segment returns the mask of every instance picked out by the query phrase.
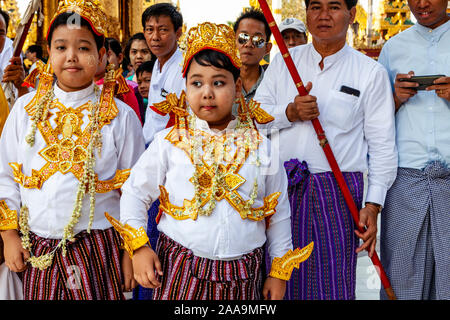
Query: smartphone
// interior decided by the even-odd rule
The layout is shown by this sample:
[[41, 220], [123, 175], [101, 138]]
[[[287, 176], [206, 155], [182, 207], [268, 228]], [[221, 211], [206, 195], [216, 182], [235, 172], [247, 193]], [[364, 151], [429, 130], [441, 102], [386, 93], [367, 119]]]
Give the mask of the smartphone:
[[428, 87], [432, 85], [435, 80], [442, 77], [445, 77], [445, 75], [425, 75], [423, 76], [413, 76], [410, 78], [403, 78], [399, 79], [399, 81], [404, 82], [415, 82], [419, 84], [418, 88], [417, 86], [412, 89], [420, 90], [424, 90]]

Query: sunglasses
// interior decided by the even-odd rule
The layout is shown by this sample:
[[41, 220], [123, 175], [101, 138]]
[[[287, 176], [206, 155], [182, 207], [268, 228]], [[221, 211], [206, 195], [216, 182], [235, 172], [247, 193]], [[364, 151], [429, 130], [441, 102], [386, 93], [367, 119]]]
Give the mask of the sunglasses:
[[251, 36], [248, 34], [244, 33], [240, 33], [238, 36], [238, 43], [242, 45], [246, 44], [250, 39], [252, 43], [256, 48], [262, 48], [265, 44], [266, 42], [262, 37], [258, 36]]

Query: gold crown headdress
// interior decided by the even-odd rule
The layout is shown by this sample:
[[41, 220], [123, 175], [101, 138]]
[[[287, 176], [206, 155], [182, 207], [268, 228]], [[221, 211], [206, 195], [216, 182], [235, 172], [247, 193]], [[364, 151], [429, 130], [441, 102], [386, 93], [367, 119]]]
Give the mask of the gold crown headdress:
[[89, 22], [95, 33], [100, 36], [105, 35], [106, 31], [107, 18], [101, 7], [99, 0], [63, 0], [59, 2], [58, 8], [55, 14], [52, 19], [47, 32], [47, 37], [51, 27], [57, 16], [63, 13], [69, 12], [76, 13]]
[[235, 41], [235, 34], [232, 28], [224, 24], [217, 24], [206, 22], [201, 24], [196, 27], [192, 27], [189, 31], [186, 39], [187, 47], [184, 57], [184, 61], [182, 73], [184, 78], [185, 76], [187, 67], [194, 55], [203, 50], [210, 49], [223, 53], [229, 57], [234, 66], [238, 68], [242, 67]]

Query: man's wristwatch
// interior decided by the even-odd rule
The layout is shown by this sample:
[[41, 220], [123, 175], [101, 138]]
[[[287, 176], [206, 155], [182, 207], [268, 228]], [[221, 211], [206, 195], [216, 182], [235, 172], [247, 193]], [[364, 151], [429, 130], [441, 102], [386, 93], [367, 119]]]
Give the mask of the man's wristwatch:
[[368, 204], [370, 204], [376, 207], [378, 211], [377, 213], [380, 213], [382, 210], [382, 205], [372, 202], [365, 202], [366, 206]]

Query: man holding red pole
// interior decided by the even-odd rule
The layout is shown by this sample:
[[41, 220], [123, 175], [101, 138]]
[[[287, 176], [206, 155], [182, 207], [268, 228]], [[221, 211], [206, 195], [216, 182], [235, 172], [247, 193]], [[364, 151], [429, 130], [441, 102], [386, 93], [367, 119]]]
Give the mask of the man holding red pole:
[[[346, 34], [355, 17], [357, 0], [306, 0], [307, 25], [313, 39], [312, 43], [291, 49], [290, 53], [301, 78], [305, 82], [308, 95], [300, 96], [281, 55], [276, 56], [267, 70], [265, 77], [256, 93], [255, 98], [276, 119], [270, 126], [281, 131], [272, 135], [273, 142], [280, 141], [280, 157], [285, 163], [289, 181], [289, 192], [292, 211], [293, 245], [298, 248], [314, 240], [315, 248], [310, 259], [294, 272], [287, 288], [286, 298], [291, 299], [355, 299], [355, 285], [357, 253], [367, 249], [371, 257], [375, 250], [378, 214], [383, 206], [386, 193], [395, 178], [397, 167], [392, 90], [387, 73], [381, 65], [346, 45]], [[329, 140], [320, 143], [329, 143], [343, 174], [346, 183], [359, 210], [360, 227], [366, 228], [364, 232], [354, 231], [357, 229], [310, 121], [318, 117]], [[365, 205], [362, 209], [364, 185], [363, 172], [369, 173]], [[364, 241], [358, 248], [358, 237]]]

